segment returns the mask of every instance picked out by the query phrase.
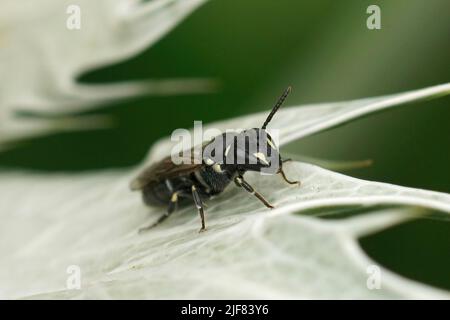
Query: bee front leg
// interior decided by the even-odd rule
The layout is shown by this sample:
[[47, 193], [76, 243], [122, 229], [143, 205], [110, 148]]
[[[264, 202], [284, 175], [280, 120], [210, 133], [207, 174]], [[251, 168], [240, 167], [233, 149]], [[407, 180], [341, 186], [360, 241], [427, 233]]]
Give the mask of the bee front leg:
[[299, 181], [292, 181], [287, 178], [285, 173], [281, 167], [280, 168], [278, 172], [279, 173], [280, 173], [284, 181], [288, 183], [289, 184], [296, 184], [300, 186], [301, 182]]
[[168, 208], [166, 213], [160, 217], [159, 217], [157, 221], [153, 223], [146, 227], [142, 228], [138, 230], [138, 234], [146, 231], [155, 227], [165, 220], [176, 210], [178, 202], [178, 192], [174, 192], [171, 197]]
[[277, 173], [281, 174], [283, 180], [289, 184], [297, 184], [299, 187], [301, 184], [301, 182], [299, 181], [292, 181], [287, 178], [285, 173], [282, 168], [282, 164], [286, 163], [284, 162], [289, 162], [293, 160], [289, 158], [287, 159], [282, 159], [280, 167]]
[[206, 231], [205, 222], [204, 210], [204, 206], [199, 194], [195, 186], [193, 185], [192, 184], [191, 191], [192, 189], [192, 194], [195, 205], [199, 213], [201, 220], [201, 229], [198, 231], [201, 232]]
[[234, 180], [236, 185], [243, 188], [248, 192], [251, 194], [252, 194], [257, 198], [267, 207], [271, 209], [272, 209], [275, 207], [272, 205], [259, 193], [249, 184], [244, 179], [242, 176], [237, 176]]

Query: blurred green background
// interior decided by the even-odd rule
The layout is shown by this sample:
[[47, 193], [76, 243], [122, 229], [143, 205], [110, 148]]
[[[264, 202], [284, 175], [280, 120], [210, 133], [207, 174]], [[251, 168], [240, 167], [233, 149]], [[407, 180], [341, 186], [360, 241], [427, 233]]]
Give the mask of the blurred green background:
[[[168, 135], [176, 128], [192, 126], [194, 120], [211, 121], [269, 109], [282, 90], [290, 84], [294, 90], [288, 100], [288, 105], [345, 100], [395, 93], [448, 82], [450, 66], [450, 2], [446, 0], [416, 0], [374, 1], [354, 0], [338, 1], [250, 0], [242, 1], [212, 0], [197, 11], [153, 47], [127, 61], [83, 75], [79, 81], [90, 83], [112, 82], [133, 79], [152, 79], [178, 77], [201, 77], [217, 79], [220, 83], [219, 91], [212, 94], [138, 98], [118, 103], [95, 112], [112, 115], [116, 121], [116, 127], [106, 130], [58, 134], [25, 142], [15, 149], [0, 154], [0, 166], [5, 170], [24, 168], [51, 171], [80, 171], [133, 166], [141, 160], [155, 140]], [[445, 192], [450, 192], [450, 99], [446, 97], [395, 109], [368, 117], [296, 142], [284, 148], [287, 152], [323, 158], [345, 160], [374, 159], [374, 166], [347, 173], [356, 177]], [[371, 256], [382, 264], [409, 277], [450, 289], [450, 224], [442, 221], [420, 220], [362, 240], [362, 244]], [[381, 6], [382, 30], [367, 30], [366, 25], [366, 9], [371, 3]]]

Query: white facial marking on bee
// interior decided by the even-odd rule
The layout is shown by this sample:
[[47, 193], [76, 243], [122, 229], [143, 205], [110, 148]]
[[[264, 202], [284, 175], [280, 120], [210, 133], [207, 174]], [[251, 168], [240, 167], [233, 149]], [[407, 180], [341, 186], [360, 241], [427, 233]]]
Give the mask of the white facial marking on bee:
[[178, 198], [178, 195], [176, 191], [175, 193], [173, 193], [171, 198], [171, 202], [177, 202]]
[[231, 146], [231, 144], [226, 148], [225, 152], [225, 156], [227, 156], [230, 150]]
[[213, 170], [218, 173], [221, 173], [222, 171], [220, 164], [214, 164], [213, 166]]
[[254, 156], [259, 159], [259, 160], [267, 165], [269, 165], [269, 163], [266, 158], [266, 156], [262, 153], [255, 153]]
[[205, 161], [205, 163], [209, 166], [215, 165], [214, 164], [215, 162], [211, 159], [210, 158], [206, 158]]
[[267, 140], [268, 144], [274, 149], [277, 150], [277, 147], [271, 142], [273, 141]]

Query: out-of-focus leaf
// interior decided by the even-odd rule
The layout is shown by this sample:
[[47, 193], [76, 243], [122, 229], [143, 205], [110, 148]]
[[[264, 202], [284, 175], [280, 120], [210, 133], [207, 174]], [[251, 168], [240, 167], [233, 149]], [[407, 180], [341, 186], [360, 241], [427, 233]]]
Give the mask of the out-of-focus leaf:
[[[134, 0], [41, 0], [25, 5], [17, 0], [3, 0], [1, 4], [0, 19], [0, 144], [13, 140], [58, 131], [61, 127], [61, 120], [39, 118], [35, 119], [18, 117], [17, 111], [29, 111], [36, 113], [66, 114], [70, 112], [83, 111], [121, 99], [144, 94], [161, 95], [211, 91], [211, 81], [199, 79], [172, 79], [153, 81], [131, 81], [109, 84], [82, 84], [76, 81], [80, 75], [87, 71], [124, 60], [144, 50], [160, 39], [185, 17], [202, 4], [206, 0], [155, 0], [146, 2]], [[66, 22], [70, 15], [66, 9], [76, 4], [81, 10], [81, 29], [71, 30], [66, 27]], [[65, 130], [78, 128], [81, 121], [88, 127], [103, 127], [103, 121], [97, 122], [90, 118], [72, 118], [73, 122], [67, 124]]]

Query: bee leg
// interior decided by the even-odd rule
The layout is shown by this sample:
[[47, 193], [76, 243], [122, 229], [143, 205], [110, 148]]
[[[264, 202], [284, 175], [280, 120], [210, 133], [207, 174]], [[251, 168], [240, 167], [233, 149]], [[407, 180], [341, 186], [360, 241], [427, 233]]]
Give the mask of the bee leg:
[[168, 208], [166, 213], [160, 217], [159, 217], [157, 221], [153, 223], [146, 227], [140, 228], [137, 233], [141, 233], [146, 231], [155, 227], [165, 220], [176, 210], [178, 202], [178, 192], [174, 192], [171, 197]]
[[201, 232], [206, 231], [205, 222], [204, 210], [204, 206], [201, 199], [199, 194], [195, 186], [193, 185], [192, 184], [191, 191], [192, 189], [192, 194], [195, 205], [196, 206], [200, 216], [201, 220], [201, 229], [198, 231]]
[[281, 174], [284, 181], [288, 183], [289, 184], [297, 184], [299, 187], [301, 184], [301, 182], [299, 181], [292, 181], [287, 178], [285, 173], [282, 168], [282, 164], [286, 163], [287, 162], [294, 161], [290, 158], [286, 158], [288, 159], [282, 159], [280, 167], [277, 173]]
[[283, 170], [281, 166], [279, 170], [277, 173], [280, 173], [285, 182], [287, 182], [289, 184], [296, 184], [300, 186], [301, 182], [299, 181], [292, 181], [287, 178], [284, 171]]
[[267, 207], [271, 209], [275, 207], [272, 205], [259, 193], [249, 184], [244, 180], [242, 176], [237, 176], [234, 180], [237, 186], [244, 188], [245, 190], [251, 194], [252, 194], [257, 198]]

